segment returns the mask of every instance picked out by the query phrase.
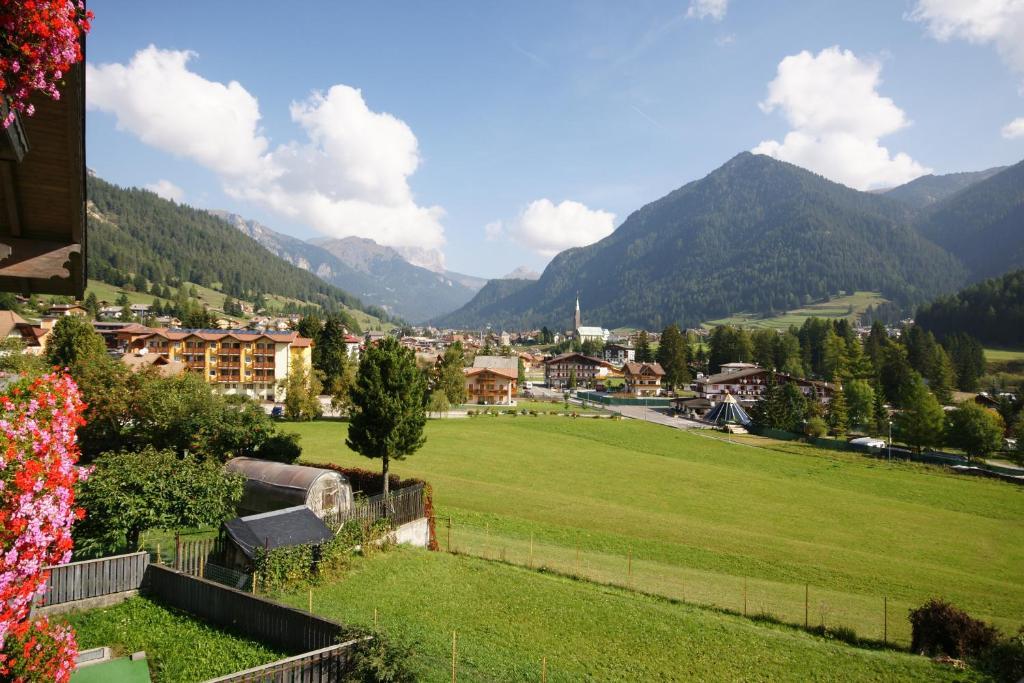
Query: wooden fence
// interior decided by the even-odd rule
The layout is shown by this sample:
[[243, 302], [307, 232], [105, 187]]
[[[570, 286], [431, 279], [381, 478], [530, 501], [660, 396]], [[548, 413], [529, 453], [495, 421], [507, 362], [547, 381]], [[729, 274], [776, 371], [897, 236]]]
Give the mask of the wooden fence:
[[209, 680], [205, 683], [333, 683], [340, 680], [350, 667], [351, 650], [359, 643], [358, 639], [316, 650], [261, 666]]
[[337, 529], [347, 522], [357, 520], [367, 523], [372, 523], [380, 519], [389, 519], [395, 527], [417, 520], [425, 516], [425, 497], [423, 483], [397, 490], [386, 497], [382, 494], [360, 500], [356, 500], [350, 510], [334, 515], [325, 516], [324, 521], [328, 526]]
[[324, 648], [336, 644], [344, 629], [338, 623], [207, 580], [189, 575], [161, 565], [151, 564], [148, 571], [147, 594], [165, 604], [182, 610], [212, 624], [236, 631], [254, 639], [271, 644], [283, 650], [297, 653]]
[[46, 607], [140, 589], [149, 563], [148, 553], [143, 552], [69, 563], [47, 567], [50, 574], [45, 594], [36, 602], [39, 607]]

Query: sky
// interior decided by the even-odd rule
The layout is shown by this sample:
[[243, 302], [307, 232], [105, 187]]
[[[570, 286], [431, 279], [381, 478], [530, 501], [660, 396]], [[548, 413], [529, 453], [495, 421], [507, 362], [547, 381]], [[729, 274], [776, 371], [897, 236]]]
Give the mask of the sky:
[[598, 241], [646, 203], [703, 176], [744, 150], [768, 154], [861, 190], [895, 186], [924, 174], [979, 170], [1024, 160], [1024, 0], [760, 0], [444, 2], [141, 2], [90, 0], [96, 16], [87, 46], [87, 163], [99, 176], [121, 185], [140, 186], [187, 205], [231, 210], [298, 238], [363, 236], [400, 249], [417, 263], [485, 277], [499, 277], [522, 265], [540, 271], [557, 251]]

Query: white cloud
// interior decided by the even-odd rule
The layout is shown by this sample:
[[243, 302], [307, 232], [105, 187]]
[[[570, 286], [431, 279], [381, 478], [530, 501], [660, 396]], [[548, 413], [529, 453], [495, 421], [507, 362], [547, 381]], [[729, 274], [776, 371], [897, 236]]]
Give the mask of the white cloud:
[[485, 236], [488, 241], [495, 241], [501, 238], [504, 233], [504, 225], [502, 221], [498, 220], [487, 223], [484, 227]]
[[721, 21], [726, 15], [729, 0], [692, 0], [686, 14], [687, 18], [694, 18], [699, 19], [710, 18], [716, 21]]
[[183, 199], [185, 194], [183, 189], [167, 179], [161, 179], [155, 182], [145, 185], [145, 189], [152, 191], [160, 197], [180, 203]]
[[550, 257], [565, 249], [591, 244], [610, 234], [614, 229], [615, 214], [606, 211], [590, 209], [580, 202], [566, 200], [556, 205], [547, 198], [532, 201], [521, 213], [511, 232], [515, 239], [544, 256]]
[[1004, 126], [1001, 130], [1002, 136], [1007, 139], [1012, 139], [1024, 137], [1024, 117], [1018, 117]]
[[993, 44], [1003, 59], [1015, 70], [1024, 73], [1024, 0], [919, 0], [909, 15], [911, 19], [925, 23], [933, 37], [941, 41], [960, 39], [977, 44]]
[[[418, 206], [407, 181], [420, 164], [418, 141], [408, 125], [391, 114], [371, 111], [357, 88], [336, 84], [323, 93], [315, 93], [290, 107], [291, 120], [302, 131], [302, 139], [284, 142], [273, 149], [259, 129], [259, 102], [236, 81], [226, 85], [206, 79], [188, 68], [193, 52], [164, 50], [151, 46], [137, 53], [127, 64], [87, 65], [88, 107], [116, 115], [117, 125], [153, 147], [194, 160], [219, 175], [226, 192], [237, 199], [259, 203], [289, 220], [305, 223], [327, 236], [364, 236], [390, 246], [437, 252], [444, 243], [443, 208]], [[432, 259], [443, 259], [439, 252]]]
[[891, 154], [888, 149], [880, 145], [880, 139], [910, 125], [904, 113], [890, 98], [878, 94], [880, 64], [859, 59], [850, 51], [832, 47], [813, 55], [807, 51], [784, 58], [778, 66], [776, 78], [768, 84], [768, 97], [759, 105], [766, 114], [779, 109], [793, 128], [781, 142], [774, 140], [763, 141], [753, 149], [754, 153], [766, 154], [807, 168], [852, 187], [862, 190], [901, 184], [931, 171], [904, 153]]

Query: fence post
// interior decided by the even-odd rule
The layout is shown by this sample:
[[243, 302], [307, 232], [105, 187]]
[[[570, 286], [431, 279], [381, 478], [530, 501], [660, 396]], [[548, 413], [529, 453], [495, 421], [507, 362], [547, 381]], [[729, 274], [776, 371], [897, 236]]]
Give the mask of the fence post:
[[630, 547], [628, 551], [627, 568], [627, 585], [632, 588], [632, 574], [631, 570], [632, 562], [632, 550]]
[[160, 543], [157, 543], [156, 550], [156, 563], [158, 564], [162, 564]]
[[547, 673], [546, 656], [542, 657], [541, 681], [541, 683], [546, 683], [547, 679]]
[[452, 519], [449, 515], [447, 525], [447, 552], [451, 553], [451, 541]]
[[452, 683], [456, 683], [457, 677], [457, 632], [453, 629], [452, 640], [451, 674]]
[[576, 550], [576, 574], [578, 578], [581, 574], [581, 556], [580, 545], [577, 539]]
[[533, 567], [533, 555], [534, 535], [531, 530], [529, 550], [529, 559], [528, 563], [531, 570]]
[[883, 596], [883, 644], [887, 644], [887, 596]]
[[308, 594], [308, 612], [312, 614], [313, 610], [312, 609], [313, 593], [311, 588], [310, 587]]
[[743, 594], [743, 616], [747, 616], [747, 603], [748, 581], [746, 577], [744, 577]]
[[180, 532], [176, 531], [175, 534], [175, 569], [181, 571], [181, 556], [182, 544], [180, 536]]
[[809, 627], [809, 584], [805, 584], [805, 612], [804, 627], [806, 631]]

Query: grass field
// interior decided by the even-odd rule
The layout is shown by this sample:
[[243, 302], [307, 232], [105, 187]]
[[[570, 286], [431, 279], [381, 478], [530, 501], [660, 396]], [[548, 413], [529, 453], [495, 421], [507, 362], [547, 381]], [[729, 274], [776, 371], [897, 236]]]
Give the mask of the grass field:
[[[452, 547], [465, 552], [581, 574], [598, 581], [630, 585], [648, 592], [741, 611], [745, 596], [749, 612], [767, 611], [791, 623], [804, 623], [806, 585], [809, 593], [808, 622], [850, 626], [863, 637], [882, 639], [884, 597], [888, 598], [888, 638], [903, 644], [910, 642], [906, 611], [934, 595], [942, 595], [976, 615], [1011, 630], [1021, 623], [1024, 609], [1024, 490], [1000, 482], [960, 477], [924, 466], [887, 463], [850, 454], [807, 449], [794, 453], [789, 445], [759, 439], [777, 450], [715, 440], [701, 435], [633, 421], [577, 420], [555, 417], [430, 421], [425, 448], [407, 460], [393, 464], [393, 473], [426, 478], [434, 485], [441, 547], [448, 545], [446, 517], [453, 518]], [[334, 421], [288, 425], [301, 434], [305, 459], [368, 467], [380, 466], [348, 451], [343, 444], [345, 425]]]
[[[542, 657], [545, 661], [548, 681], [743, 680], [841, 680], [854, 681], [911, 680], [955, 680], [954, 672], [924, 658], [891, 651], [860, 649], [788, 628], [756, 623], [739, 617], [481, 559], [404, 548], [357, 561], [345, 580], [313, 588], [313, 611], [348, 624], [373, 627], [376, 608], [378, 629], [400, 645], [411, 648], [418, 681], [450, 681], [453, 630], [457, 632], [458, 681], [541, 681]], [[305, 609], [309, 594], [303, 591], [284, 597], [284, 601]]]
[[986, 349], [984, 351], [986, 361], [990, 363], [1020, 363], [1024, 362], [1024, 350]]
[[121, 604], [111, 607], [71, 613], [65, 618], [75, 628], [80, 649], [108, 646], [121, 655], [145, 650], [154, 682], [182, 683], [197, 682], [268, 663], [287, 656], [254, 641], [225, 633], [182, 613], [169, 609], [143, 598], [131, 598]]
[[829, 301], [812, 304], [771, 317], [762, 317], [756, 314], [737, 314], [726, 318], [705, 322], [704, 326], [709, 329], [718, 325], [729, 325], [753, 328], [788, 329], [791, 325], [799, 327], [809, 317], [828, 318], [852, 318], [860, 316], [870, 306], [883, 303], [887, 300], [876, 292], [854, 292], [853, 294], [834, 298]]

